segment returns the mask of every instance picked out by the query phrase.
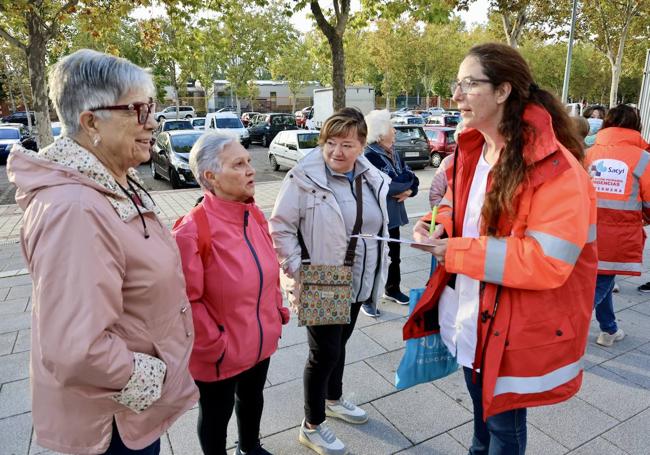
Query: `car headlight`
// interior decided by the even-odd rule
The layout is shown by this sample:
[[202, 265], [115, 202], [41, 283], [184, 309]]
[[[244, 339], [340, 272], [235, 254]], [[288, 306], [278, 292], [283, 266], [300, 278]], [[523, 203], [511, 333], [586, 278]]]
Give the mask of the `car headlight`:
[[249, 132], [246, 130], [244, 130], [241, 136], [243, 138], [249, 138]]
[[190, 167], [188, 163], [182, 160], [174, 154], [172, 152], [171, 157], [171, 164], [177, 168], [179, 169], [190, 170]]

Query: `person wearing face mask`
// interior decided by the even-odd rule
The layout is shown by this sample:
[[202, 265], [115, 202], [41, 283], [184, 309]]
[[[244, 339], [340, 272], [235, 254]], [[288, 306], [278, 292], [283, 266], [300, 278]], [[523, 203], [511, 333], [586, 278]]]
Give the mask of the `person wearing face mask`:
[[453, 166], [448, 170], [449, 186], [435, 221], [441, 225], [429, 236], [430, 215], [422, 218], [414, 228], [414, 240], [431, 245], [420, 247], [432, 253], [440, 264], [427, 284], [427, 289], [404, 327], [404, 338], [420, 337], [439, 330], [442, 339], [462, 367], [474, 410], [474, 429], [470, 454], [524, 455], [527, 441], [526, 408], [562, 402], [579, 392], [583, 376], [582, 364], [591, 318], [598, 265], [596, 241], [596, 193], [583, 164], [583, 145], [560, 101], [535, 84], [528, 64], [516, 50], [504, 44], [489, 43], [474, 46], [460, 65], [456, 81], [452, 85], [453, 99], [457, 102], [465, 128], [459, 138]]
[[281, 326], [289, 321], [289, 310], [283, 307], [279, 281], [279, 267], [264, 215], [253, 199], [255, 192], [254, 171], [248, 151], [232, 136], [209, 131], [200, 137], [190, 151], [189, 166], [204, 192], [203, 200], [173, 228], [173, 233], [180, 252], [188, 296], [192, 307], [196, 337], [190, 361], [190, 371], [200, 389], [198, 431], [200, 444], [205, 455], [225, 455], [228, 423], [234, 408], [237, 417], [238, 445], [235, 454], [264, 455], [269, 453], [260, 445], [259, 434], [264, 400], [263, 393], [271, 356], [276, 351], [281, 333]]
[[[313, 264], [342, 265], [356, 218], [357, 210], [357, 198], [361, 196], [362, 216], [362, 233], [388, 235], [388, 218], [386, 204], [389, 182], [388, 177], [376, 169], [363, 155], [367, 134], [367, 127], [362, 113], [354, 108], [343, 108], [328, 118], [320, 132], [319, 147], [308, 154], [287, 174], [276, 201], [270, 221], [272, 238], [282, 269], [282, 285], [294, 310], [300, 305], [300, 276], [301, 256], [300, 233]], [[343, 376], [347, 343], [353, 331], [361, 305], [367, 305], [374, 310], [384, 291], [388, 266], [387, 248], [384, 242], [361, 238], [356, 247], [352, 273], [353, 300], [351, 301], [350, 322], [345, 324], [306, 326], [309, 354], [304, 373], [305, 416], [299, 431], [299, 441], [319, 454], [336, 455], [346, 453], [345, 446], [327, 425], [326, 415], [354, 424], [363, 424], [369, 419], [366, 411], [343, 398]], [[355, 184], [359, 178], [362, 182], [360, 195]]]
[[[375, 110], [366, 115], [365, 120], [368, 127], [367, 145], [364, 151], [365, 157], [376, 167], [391, 178], [391, 182], [389, 186], [387, 204], [389, 218], [388, 231], [391, 238], [400, 239], [400, 227], [409, 223], [404, 202], [407, 198], [417, 196], [419, 181], [417, 177], [394, 150], [395, 132], [390, 119], [390, 114], [388, 110]], [[400, 242], [388, 242], [389, 249], [390, 264], [383, 298], [408, 306], [409, 297], [400, 291]], [[361, 309], [367, 316], [376, 317], [380, 314], [378, 308], [374, 313], [369, 305], [365, 305]]]
[[153, 118], [155, 86], [150, 73], [125, 59], [85, 49], [65, 57], [52, 66], [49, 76], [49, 93], [63, 127], [63, 135], [37, 153], [16, 146], [12, 151], [7, 168], [10, 181], [17, 186], [16, 201], [24, 211], [20, 242], [33, 280], [32, 345], [31, 367], [32, 415], [37, 444], [57, 452], [120, 455], [157, 455], [160, 451], [160, 436], [186, 411], [194, 407], [199, 394], [187, 369], [194, 338], [191, 313], [175, 244], [167, 228], [160, 220], [155, 202], [144, 189], [135, 168], [150, 158], [150, 141], [157, 124]]

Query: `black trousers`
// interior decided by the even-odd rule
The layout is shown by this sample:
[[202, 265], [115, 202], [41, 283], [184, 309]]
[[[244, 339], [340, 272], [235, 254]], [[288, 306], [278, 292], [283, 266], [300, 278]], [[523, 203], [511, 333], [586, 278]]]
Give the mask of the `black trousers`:
[[226, 455], [227, 426], [234, 408], [236, 415], [240, 450], [246, 452], [256, 447], [259, 440], [260, 423], [264, 402], [263, 391], [271, 358], [267, 358], [249, 369], [233, 377], [214, 382], [196, 382], [200, 392], [199, 406], [198, 433], [200, 444], [205, 455]]
[[119, 434], [115, 421], [113, 419], [111, 441], [108, 450], [102, 455], [158, 455], [160, 452], [160, 439], [159, 439], [144, 449], [136, 450], [130, 449], [125, 446]]
[[[388, 274], [385, 289], [387, 293], [400, 291], [401, 276], [400, 273], [400, 243], [396, 242], [388, 242], [389, 252], [389, 256], [391, 260], [388, 270]], [[400, 239], [400, 226], [388, 230], [389, 237], [395, 239]]]
[[351, 305], [351, 320], [349, 324], [314, 326], [307, 326], [308, 343], [310, 351], [304, 371], [303, 380], [304, 384], [305, 416], [308, 423], [315, 425], [321, 424], [325, 419], [325, 400], [339, 400], [342, 395], [342, 381], [345, 363], [345, 352], [346, 344], [352, 333], [357, 319], [362, 302], [356, 302]]

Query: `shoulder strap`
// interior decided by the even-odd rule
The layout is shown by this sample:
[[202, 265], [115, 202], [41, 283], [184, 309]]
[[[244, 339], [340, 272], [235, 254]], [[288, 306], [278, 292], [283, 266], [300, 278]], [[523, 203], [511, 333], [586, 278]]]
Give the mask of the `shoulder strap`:
[[[360, 175], [355, 178], [356, 198], [356, 208], [357, 208], [355, 224], [353, 228], [352, 235], [356, 235], [360, 233], [362, 224], [362, 216], [363, 208], [362, 195], [363, 191], [362, 184], [362, 176]], [[358, 241], [358, 237], [351, 237], [347, 248], [344, 265], [349, 266], [353, 266], [356, 250], [356, 246]]]
[[212, 255], [210, 227], [209, 224], [205, 209], [202, 204], [198, 204], [192, 211], [195, 219], [198, 233], [198, 247], [200, 256], [205, 270], [205, 267], [209, 261]]

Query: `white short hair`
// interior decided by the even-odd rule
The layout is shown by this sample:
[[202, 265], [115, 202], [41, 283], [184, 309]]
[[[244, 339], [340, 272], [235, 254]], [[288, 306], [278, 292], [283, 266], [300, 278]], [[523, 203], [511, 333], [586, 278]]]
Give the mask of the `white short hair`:
[[[87, 49], [81, 49], [59, 60], [51, 69], [49, 73], [49, 95], [62, 125], [63, 133], [70, 136], [76, 135], [79, 130], [79, 115], [84, 111], [103, 106], [115, 105], [118, 100], [133, 90], [145, 90], [150, 98], [155, 95], [155, 87], [151, 74], [146, 70], [123, 58]], [[103, 112], [98, 112], [97, 115], [108, 115]]]
[[238, 138], [230, 134], [213, 131], [202, 134], [191, 149], [189, 159], [189, 165], [196, 180], [203, 190], [212, 191], [211, 185], [205, 179], [204, 172], [209, 170], [215, 173], [220, 172], [222, 165], [222, 154], [226, 146], [236, 141]]
[[383, 110], [374, 110], [368, 113], [365, 117], [368, 132], [367, 137], [367, 143], [370, 144], [378, 142], [386, 135], [393, 126], [392, 125], [389, 111], [385, 109]]

